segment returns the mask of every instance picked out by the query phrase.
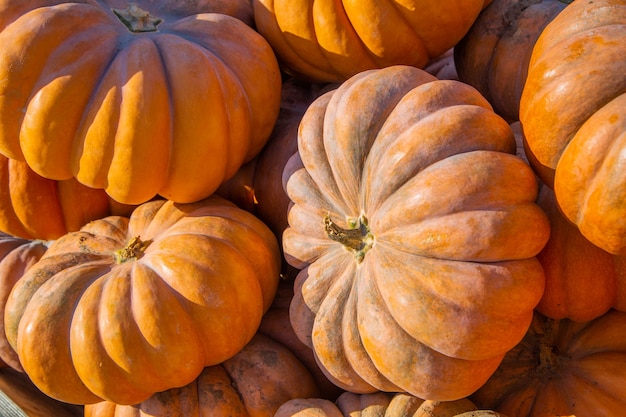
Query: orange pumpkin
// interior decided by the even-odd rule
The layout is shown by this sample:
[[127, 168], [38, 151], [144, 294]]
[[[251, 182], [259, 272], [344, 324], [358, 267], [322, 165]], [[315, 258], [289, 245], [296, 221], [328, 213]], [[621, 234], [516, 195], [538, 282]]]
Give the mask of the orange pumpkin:
[[112, 0], [104, 2], [71, 2], [56, 0], [4, 1], [0, 2], [0, 98], [0, 153], [17, 160], [25, 160], [34, 171], [45, 178], [63, 181], [73, 177], [86, 186], [104, 189], [115, 200], [128, 204], [140, 204], [158, 195], [179, 202], [196, 202], [212, 194], [223, 181], [235, 174], [241, 165], [256, 156], [267, 140], [279, 112], [281, 77], [275, 55], [265, 39], [241, 19], [223, 13], [251, 16], [251, 5], [247, 0], [190, 2], [141, 0], [134, 1]]
[[24, 370], [41, 391], [54, 398], [68, 403], [85, 404], [108, 400], [121, 404], [137, 404], [157, 392], [186, 385], [195, 379], [205, 367], [220, 363], [236, 354], [256, 333], [263, 314], [269, 308], [277, 288], [280, 266], [280, 251], [274, 235], [262, 222], [249, 213], [218, 197], [212, 197], [196, 203], [180, 204], [171, 201], [157, 200], [142, 204], [128, 217], [112, 216], [89, 223], [79, 231], [66, 234], [52, 243], [43, 257], [25, 273], [13, 288], [5, 307], [5, 329], [8, 341], [17, 353]]
[[285, 346], [274, 340], [261, 334], [256, 334], [244, 348], [234, 356], [220, 364], [205, 368], [196, 380], [185, 386], [157, 393], [140, 404], [132, 405], [120, 405], [110, 402], [85, 405], [85, 417], [111, 417], [126, 416], [147, 417], [186, 416], [273, 417], [277, 409], [285, 402], [295, 398], [319, 395], [319, 391], [307, 369]]
[[15, 284], [29, 268], [35, 264], [43, 255], [47, 251], [47, 246], [43, 241], [23, 239], [0, 232], [0, 359], [7, 365], [15, 370], [23, 372], [18, 356], [7, 340], [5, 333], [4, 316], [5, 306], [10, 293]]
[[325, 399], [315, 398], [300, 398], [287, 401], [279, 408], [274, 417], [355, 417], [359, 416], [396, 417], [469, 417], [506, 416], [489, 410], [479, 410], [467, 397], [455, 401], [443, 402], [428, 400], [423, 400], [416, 397], [400, 393], [387, 393], [379, 392], [368, 394], [358, 394], [345, 392], [334, 403]]
[[561, 320], [551, 319], [537, 313], [529, 332], [520, 344], [507, 353], [500, 367], [483, 387], [470, 397], [477, 406], [492, 409], [512, 417], [576, 416], [581, 417], [613, 417], [622, 415], [626, 405], [626, 313], [612, 310], [589, 322], [576, 322], [566, 319]]
[[542, 298], [537, 307], [538, 311], [553, 319], [569, 319], [582, 322], [589, 321], [604, 314], [612, 308], [626, 312], [626, 256], [613, 255], [596, 246], [587, 240], [574, 225], [565, 218], [558, 208], [553, 190], [542, 185], [537, 202], [549, 217], [551, 225], [551, 233], [547, 244], [537, 256], [543, 267], [546, 278], [546, 286]]
[[46, 179], [35, 173], [26, 162], [12, 159], [0, 155], [0, 231], [26, 239], [54, 240], [69, 232], [78, 230], [89, 221], [112, 215], [129, 215], [134, 206], [114, 202], [103, 190], [86, 187], [73, 178], [61, 181]]
[[285, 71], [299, 78], [321, 82], [341, 82], [361, 71], [401, 64], [423, 68], [432, 59], [440, 56], [457, 43], [469, 29], [481, 10], [489, 1], [482, 0], [460, 1], [351, 1], [321, 2], [309, 0], [253, 0], [255, 24], [257, 29], [273, 47]]
[[519, 104], [533, 47], [543, 28], [571, 2], [571, 0], [494, 0], [481, 12], [467, 34], [455, 45], [454, 52], [455, 63], [459, 79], [477, 88], [493, 106], [495, 111], [508, 121], [513, 122], [519, 120]]
[[360, 73], [314, 101], [300, 123], [297, 157], [286, 166], [287, 192], [293, 203], [288, 215], [289, 225], [283, 235], [283, 248], [287, 261], [298, 270], [290, 315], [294, 329], [303, 342], [312, 347], [319, 362], [337, 385], [352, 392], [402, 391], [433, 400], [456, 400], [476, 390], [494, 372], [505, 353], [523, 338], [544, 288], [543, 270], [535, 257], [549, 237], [549, 221], [535, 201], [539, 187], [531, 167], [515, 155], [516, 145], [511, 128], [473, 87], [455, 80], [440, 80], [413, 66], [395, 66]]
[[543, 30], [534, 47], [529, 65], [527, 78], [520, 101], [520, 119], [525, 138], [526, 154], [533, 167], [544, 183], [554, 188], [557, 202], [564, 215], [579, 228], [583, 236], [597, 246], [614, 255], [626, 255], [626, 178], [624, 174], [626, 145], [626, 0], [576, 0], [555, 17]]

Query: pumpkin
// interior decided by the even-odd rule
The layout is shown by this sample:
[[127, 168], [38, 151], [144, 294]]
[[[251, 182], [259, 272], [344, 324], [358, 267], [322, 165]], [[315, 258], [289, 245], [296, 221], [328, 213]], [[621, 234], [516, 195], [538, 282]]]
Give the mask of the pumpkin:
[[495, 111], [508, 121], [513, 122], [519, 119], [519, 104], [533, 47], [543, 28], [571, 2], [571, 0], [494, 0], [481, 12], [468, 32], [455, 46], [454, 51], [455, 64], [460, 80], [477, 88], [493, 106]]
[[18, 237], [26, 239], [54, 240], [71, 231], [76, 231], [88, 222], [110, 215], [129, 215], [134, 206], [114, 202], [103, 190], [86, 187], [73, 178], [67, 180], [57, 181], [44, 178], [34, 172], [26, 162], [12, 159], [0, 155], [0, 231]]
[[132, 2], [113, 0], [102, 2], [43, 0], [14, 1], [4, 0], [0, 2], [0, 101], [0, 153], [13, 159], [24, 160], [38, 175], [55, 180], [66, 180], [73, 177], [86, 186], [104, 189], [114, 200], [127, 204], [142, 204], [158, 195], [182, 203], [198, 201], [212, 194], [224, 180], [234, 175], [241, 165], [256, 156], [267, 140], [279, 111], [281, 77], [275, 55], [263, 37], [237, 16], [252, 16], [249, 1], [208, 1], [192, 2], [139, 0]]
[[537, 256], [544, 269], [546, 281], [544, 293], [537, 307], [538, 311], [553, 319], [568, 319], [581, 322], [586, 322], [602, 315], [612, 308], [626, 312], [626, 256], [613, 255], [592, 244], [580, 232], [577, 227], [568, 221], [559, 210], [553, 190], [542, 185], [537, 202], [548, 215], [551, 225], [551, 233], [547, 244]]
[[44, 241], [24, 239], [0, 232], [0, 358], [4, 364], [18, 371], [22, 372], [23, 370], [16, 353], [11, 346], [8, 341], [5, 334], [4, 319], [5, 306], [10, 293], [13, 287], [23, 274], [39, 260], [47, 250], [47, 245]]
[[534, 47], [529, 65], [527, 78], [520, 101], [520, 120], [524, 134], [526, 153], [531, 164], [544, 183], [554, 189], [557, 202], [564, 215], [579, 228], [584, 237], [607, 252], [617, 255], [626, 255], [626, 211], [623, 203], [626, 199], [626, 175], [624, 177], [626, 145], [626, 3], [622, 0], [576, 0], [555, 17], [543, 30]]
[[567, 319], [560, 320], [548, 318], [537, 312], [529, 331], [520, 344], [507, 353], [501, 365], [485, 385], [469, 397], [477, 406], [492, 409], [512, 417], [578, 416], [611, 417], [622, 415], [626, 405], [626, 385], [624, 381], [626, 370], [626, 313], [615, 310], [611, 310], [605, 314], [588, 322], [577, 322]]
[[5, 331], [9, 342], [18, 355], [24, 370], [41, 391], [54, 398], [68, 403], [85, 404], [107, 400], [120, 404], [136, 404], [161, 391], [186, 385], [195, 379], [205, 367], [220, 363], [236, 354], [254, 335], [275, 294], [280, 270], [280, 252], [275, 236], [260, 220], [229, 202], [216, 196], [195, 203], [181, 204], [166, 200], [156, 200], [139, 205], [129, 217], [111, 216], [88, 223], [79, 231], [69, 233], [51, 243], [43, 257], [22, 276], [12, 289], [5, 308]]
[[255, 25], [257, 29], [273, 47], [284, 71], [299, 78], [319, 82], [341, 82], [361, 71], [400, 64], [416, 66], [422, 69], [432, 59], [441, 55], [456, 44], [469, 29], [481, 10], [489, 1], [482, 0], [441, 2], [437, 1], [327, 1], [321, 2], [309, 0], [253, 0]]
[[185, 386], [157, 393], [141, 403], [134, 405], [120, 405], [110, 402], [85, 405], [85, 417], [146, 416], [158, 417], [175, 416], [206, 416], [255, 417], [273, 417], [277, 409], [285, 402], [294, 398], [319, 395], [319, 391], [307, 369], [285, 346], [274, 340], [258, 333], [243, 349], [234, 356], [220, 364], [205, 368], [196, 380]]
[[[356, 417], [360, 416], [395, 417], [426, 417], [491, 416], [504, 416], [489, 410], [477, 410], [476, 406], [466, 397], [455, 401], [443, 402], [428, 400], [423, 400], [410, 395], [399, 393], [387, 393], [379, 392], [361, 395], [345, 391], [334, 403], [326, 399], [314, 398], [300, 398], [287, 401], [277, 411], [275, 417]], [[467, 415], [463, 413], [475, 413]]]
[[512, 129], [473, 87], [455, 80], [440, 80], [420, 69], [409, 66], [394, 66], [360, 73], [314, 101], [303, 116], [298, 134], [298, 152], [285, 168], [287, 194], [292, 201], [282, 242], [286, 261], [299, 270], [289, 314], [298, 337], [311, 348], [333, 382], [345, 390], [360, 393], [377, 391], [406, 392], [421, 398], [443, 401], [460, 399], [477, 389], [495, 370], [506, 352], [522, 339], [532, 319], [532, 313], [544, 289], [544, 272], [535, 256], [544, 247], [549, 235], [548, 217], [535, 203], [539, 186], [531, 167], [515, 155], [516, 145]]

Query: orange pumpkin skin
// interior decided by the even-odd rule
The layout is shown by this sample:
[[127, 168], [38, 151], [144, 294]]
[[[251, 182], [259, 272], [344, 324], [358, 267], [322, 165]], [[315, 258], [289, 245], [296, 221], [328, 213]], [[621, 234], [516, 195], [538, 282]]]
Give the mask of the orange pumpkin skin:
[[536, 309], [546, 316], [556, 319], [568, 319], [581, 322], [589, 321], [602, 315], [612, 308], [626, 312], [626, 256], [613, 255], [592, 244], [580, 232], [577, 227], [567, 220], [558, 208], [553, 190], [543, 185], [539, 193], [538, 202], [550, 219], [551, 233], [547, 244], [537, 256], [543, 267], [546, 279], [546, 286], [541, 300]]
[[213, 197], [196, 203], [182, 204], [161, 200], [145, 203], [136, 208], [130, 217], [112, 216], [89, 223], [79, 231], [67, 234], [52, 243], [45, 254], [14, 286], [5, 307], [5, 329], [9, 342], [18, 355], [25, 371], [41, 391], [54, 398], [69, 403], [84, 404], [107, 400], [120, 404], [136, 404], [157, 392], [188, 384], [198, 376], [204, 367], [220, 363], [237, 353], [253, 336], [276, 291], [280, 268], [280, 251], [275, 237], [260, 220], [223, 199]]
[[[128, 204], [140, 204], [158, 195], [177, 202], [194, 202], [209, 196], [244, 163], [254, 157], [266, 142], [279, 111], [281, 77], [275, 55], [263, 37], [242, 20], [221, 12], [252, 11], [249, 2], [188, 2], [139, 0], [129, 6], [124, 2], [72, 2], [41, 0], [23, 1], [17, 7], [12, 0], [0, 1], [0, 69], [0, 153], [14, 159], [25, 160], [35, 172], [46, 178], [64, 180], [74, 177], [87, 186], [104, 189], [115, 200]], [[146, 12], [161, 20], [151, 32], [151, 26], [131, 30], [122, 22], [132, 12], [139, 15]]]
[[495, 111], [508, 121], [513, 122], [519, 119], [519, 103], [527, 72], [528, 65], [534, 44], [545, 26], [566, 7], [566, 0], [495, 0], [483, 9], [468, 32], [454, 47], [454, 60], [460, 80], [476, 87], [493, 106]]
[[86, 187], [73, 178], [67, 180], [57, 181], [44, 178], [34, 172], [26, 162], [12, 159], [0, 155], [0, 231], [26, 239], [54, 240], [69, 232], [76, 231], [90, 221], [110, 215], [128, 215], [134, 207], [113, 201], [103, 190]]
[[566, 319], [561, 320], [549, 319], [537, 312], [532, 325], [522, 342], [506, 355], [501, 365], [488, 382], [469, 398], [479, 407], [489, 408], [513, 417], [577, 416], [610, 417], [622, 415], [626, 405], [626, 385], [624, 381], [626, 370], [626, 313], [615, 310], [611, 310], [605, 314], [589, 322], [576, 322]]
[[0, 359], [8, 366], [18, 371], [23, 372], [18, 356], [7, 340], [5, 333], [4, 318], [5, 306], [10, 293], [15, 284], [29, 268], [35, 264], [43, 255], [47, 251], [47, 246], [43, 241], [23, 239], [0, 232]]
[[319, 391], [307, 369], [285, 346], [261, 334], [257, 334], [244, 348], [234, 356], [220, 364], [205, 368], [196, 380], [181, 388], [176, 388], [157, 393], [142, 403], [135, 405], [119, 405], [109, 402], [85, 405], [85, 417], [100, 417], [133, 416], [138, 417], [195, 416], [264, 417], [273, 417], [277, 409], [285, 402], [295, 398], [319, 395]]
[[342, 1], [321, 3], [309, 0], [253, 0], [254, 16], [257, 29], [273, 47], [285, 71], [299, 78], [321, 82], [341, 82], [361, 71], [400, 64], [416, 66], [422, 68], [432, 59], [441, 55], [456, 44], [471, 26], [480, 11], [488, 2], [482, 0], [437, 2], [399, 1]]
[[608, 252], [618, 255], [626, 254], [626, 214], [623, 203], [626, 199], [626, 178], [623, 174], [624, 164], [626, 116], [626, 4], [623, 0], [575, 0], [547, 25], [535, 44], [529, 65], [527, 78], [520, 101], [520, 119], [525, 137], [525, 145], [529, 161], [544, 183], [554, 189], [559, 206], [567, 218], [577, 225], [587, 239]]
[[472, 86], [453, 80], [439, 80], [419, 69], [405, 65], [363, 72], [316, 100], [308, 109], [300, 124], [297, 156], [285, 169], [287, 192], [293, 204], [289, 212], [289, 226], [283, 235], [283, 250], [289, 264], [302, 270], [296, 278], [290, 315], [293, 326], [301, 340], [312, 347], [320, 363], [336, 384], [351, 392], [402, 391], [433, 400], [456, 400], [476, 390], [497, 367], [505, 352], [520, 341], [532, 319], [532, 312], [543, 292], [545, 276], [535, 256], [544, 246], [549, 236], [548, 218], [535, 203], [538, 185], [534, 173], [526, 163], [514, 155], [517, 146], [510, 127]]

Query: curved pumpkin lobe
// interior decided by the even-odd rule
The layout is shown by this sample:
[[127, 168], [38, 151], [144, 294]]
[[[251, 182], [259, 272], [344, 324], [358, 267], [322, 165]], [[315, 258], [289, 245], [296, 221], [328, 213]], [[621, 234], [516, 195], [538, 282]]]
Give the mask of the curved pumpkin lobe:
[[346, 229], [342, 228], [332, 221], [329, 215], [325, 215], [324, 224], [325, 230], [329, 238], [342, 244], [349, 250], [353, 252], [357, 263], [361, 263], [364, 258], [365, 254], [374, 245], [374, 236], [370, 231], [366, 217], [362, 215], [355, 221], [350, 223], [350, 228]]
[[142, 257], [147, 247], [152, 243], [152, 239], [146, 241], [142, 241], [138, 235], [132, 239], [124, 248], [116, 250], [114, 253], [114, 257], [116, 264], [120, 264], [126, 262], [130, 260], [134, 260], [138, 259]]
[[150, 13], [131, 3], [126, 9], [111, 9], [118, 18], [128, 29], [131, 33], [152, 32], [157, 31], [157, 25], [162, 22], [162, 19], [152, 15]]

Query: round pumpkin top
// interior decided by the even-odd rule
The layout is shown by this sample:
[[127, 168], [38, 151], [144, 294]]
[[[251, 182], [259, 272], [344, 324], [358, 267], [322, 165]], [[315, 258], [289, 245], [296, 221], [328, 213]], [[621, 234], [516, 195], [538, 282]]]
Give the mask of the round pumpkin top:
[[276, 291], [280, 270], [280, 252], [275, 236], [262, 222], [249, 213], [218, 197], [214, 197], [192, 204], [178, 204], [171, 201], [157, 200], [142, 204], [128, 217], [112, 216], [91, 222], [76, 232], [69, 233], [54, 241], [40, 260], [28, 270], [12, 290], [5, 309], [6, 336], [31, 380], [46, 394], [61, 401], [82, 404], [97, 402], [105, 399], [121, 404], [134, 404], [144, 400], [154, 393], [188, 384], [199, 375], [204, 367], [222, 362], [240, 350], [256, 332], [263, 314], [269, 307]]
[[507, 351], [523, 337], [544, 287], [544, 274], [535, 256], [548, 240], [549, 224], [546, 215], [535, 203], [538, 187], [533, 170], [517, 155], [513, 131], [474, 88], [455, 80], [439, 80], [422, 70], [404, 65], [363, 72], [313, 102], [300, 123], [298, 151], [285, 168], [286, 190], [293, 204], [289, 212], [289, 226], [283, 234], [283, 250], [290, 264], [302, 270], [296, 279], [291, 321], [303, 341], [313, 347], [320, 362], [340, 386], [356, 391], [406, 391], [422, 398], [449, 400], [466, 396], [486, 380]]
[[224, 12], [244, 17], [251, 14], [251, 5], [247, 1], [224, 2], [135, 1], [75, 2], [37, 0], [24, 2], [0, 1], [0, 93], [0, 153], [14, 159], [25, 160], [35, 172], [46, 178], [62, 180], [74, 177], [87, 186], [103, 189], [117, 201], [128, 204], [140, 204], [158, 195], [179, 202], [194, 202], [209, 196], [246, 161], [252, 159], [267, 141], [279, 111], [281, 77], [275, 55], [266, 40], [245, 22]]

